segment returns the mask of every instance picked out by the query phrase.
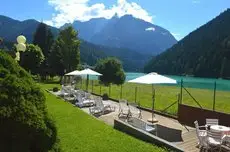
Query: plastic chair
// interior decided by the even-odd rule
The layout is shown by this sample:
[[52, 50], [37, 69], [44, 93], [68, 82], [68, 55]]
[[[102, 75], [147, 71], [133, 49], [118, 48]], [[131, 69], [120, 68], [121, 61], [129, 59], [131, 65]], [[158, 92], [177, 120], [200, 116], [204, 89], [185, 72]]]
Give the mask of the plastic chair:
[[[194, 123], [195, 125], [197, 137], [199, 141], [198, 143], [199, 147], [200, 148], [208, 146], [206, 144], [206, 140], [205, 142], [207, 135], [206, 126], [199, 126], [198, 121], [195, 121]], [[202, 127], [203, 129], [204, 130], [201, 129]]]

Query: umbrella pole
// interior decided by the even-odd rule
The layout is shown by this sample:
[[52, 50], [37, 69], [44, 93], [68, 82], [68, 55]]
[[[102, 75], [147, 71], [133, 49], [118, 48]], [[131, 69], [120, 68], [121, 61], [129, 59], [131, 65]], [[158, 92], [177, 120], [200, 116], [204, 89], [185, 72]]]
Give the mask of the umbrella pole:
[[154, 116], [154, 111], [155, 97], [155, 91], [153, 85], [152, 86], [152, 122], [153, 124]]
[[154, 123], [159, 121], [155, 119], [154, 112], [155, 98], [155, 90], [152, 84], [152, 118], [148, 119], [149, 122]]
[[82, 86], [83, 82], [83, 79], [81, 77], [81, 89], [83, 90]]

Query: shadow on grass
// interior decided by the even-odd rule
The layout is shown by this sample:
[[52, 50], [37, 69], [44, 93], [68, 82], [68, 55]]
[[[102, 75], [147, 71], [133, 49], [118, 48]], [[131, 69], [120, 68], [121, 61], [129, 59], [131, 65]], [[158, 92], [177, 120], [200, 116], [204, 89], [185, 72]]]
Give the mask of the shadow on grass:
[[44, 80], [46, 81], [41, 81], [38, 83], [43, 84], [60, 84], [60, 81], [48, 80]]

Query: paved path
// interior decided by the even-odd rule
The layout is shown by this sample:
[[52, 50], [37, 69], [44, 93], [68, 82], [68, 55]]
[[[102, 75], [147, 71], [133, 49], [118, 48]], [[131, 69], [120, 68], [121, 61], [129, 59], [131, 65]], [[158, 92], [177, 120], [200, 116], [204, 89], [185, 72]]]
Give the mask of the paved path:
[[[198, 152], [199, 150], [200, 149], [196, 148], [198, 141], [196, 135], [195, 128], [190, 127], [180, 124], [177, 120], [159, 115], [155, 114], [155, 118], [159, 121], [158, 122], [157, 124], [168, 127], [169, 128], [180, 130], [181, 130], [181, 134], [182, 140], [181, 142], [175, 142], [174, 144], [183, 149], [187, 152]], [[100, 121], [101, 120], [103, 121], [107, 124], [113, 126], [114, 124], [114, 119], [118, 118], [119, 103], [109, 100], [106, 101], [103, 101], [104, 104], [109, 104], [114, 107], [115, 107], [115, 111], [98, 117]], [[142, 119], [146, 121], [147, 121], [147, 119], [151, 118], [152, 114], [150, 112], [144, 111], [142, 109]], [[87, 113], [89, 113], [89, 108], [83, 108], [81, 109]]]

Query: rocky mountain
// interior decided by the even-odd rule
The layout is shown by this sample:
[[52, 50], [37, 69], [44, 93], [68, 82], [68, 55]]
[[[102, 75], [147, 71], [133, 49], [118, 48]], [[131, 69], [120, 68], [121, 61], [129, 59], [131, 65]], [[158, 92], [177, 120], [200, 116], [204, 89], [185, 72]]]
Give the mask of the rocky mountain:
[[153, 58], [145, 67], [145, 72], [149, 72], [154, 71], [164, 74], [187, 75], [191, 75], [203, 77], [219, 77], [223, 78], [230, 77], [230, 9], [228, 9], [215, 18], [191, 33], [184, 38], [175, 45], [163, 53]]
[[[39, 24], [39, 22], [35, 20], [31, 19], [30, 19], [23, 21], [14, 20], [14, 19], [4, 16], [0, 15], [0, 37], [2, 37], [7, 41], [12, 42], [16, 42], [16, 37], [21, 34], [22, 34], [27, 38], [28, 42], [32, 42], [33, 37], [33, 33], [34, 33], [36, 29]], [[59, 29], [50, 26], [51, 30], [54, 35], [57, 35], [59, 30]]]
[[[135, 18], [131, 15], [126, 15], [119, 18], [115, 15], [112, 19], [99, 18], [95, 18], [85, 22], [75, 21], [72, 25], [75, 29], [79, 31], [79, 37], [95, 44], [119, 48], [126, 48], [137, 51], [143, 54], [149, 54], [153, 55], [158, 54], [164, 51], [169, 48], [177, 42], [176, 40], [169, 31], [159, 26], [150, 23], [140, 19]], [[62, 27], [63, 28], [66, 26], [71, 24], [67, 24]]]
[[[101, 58], [112, 56], [116, 57], [122, 61], [125, 70], [128, 71], [141, 71], [144, 66], [149, 59], [150, 59], [150, 55], [142, 55], [142, 54], [132, 50], [125, 48], [118, 48], [99, 45], [93, 44], [84, 40], [81, 40], [80, 50], [81, 58], [81, 62], [89, 65], [93, 65]], [[13, 43], [16, 42], [16, 37], [21, 34], [25, 35], [27, 39], [28, 42], [31, 43], [33, 39], [33, 35], [39, 23], [38, 21], [34, 20], [18, 21], [5, 16], [0, 16], [0, 37], [2, 37], [4, 41], [0, 44], [0, 48], [4, 48], [8, 50], [12, 48]], [[54, 27], [50, 27], [52, 32], [56, 36], [58, 35], [59, 29], [58, 29]], [[95, 31], [96, 31], [100, 29], [103, 25], [104, 24], [99, 24], [93, 27], [95, 28], [90, 30]], [[90, 21], [88, 26], [93, 26], [89, 24], [91, 24], [95, 24], [93, 19], [90, 23]], [[82, 29], [83, 31], [83, 27], [88, 27], [84, 25], [82, 25]], [[79, 31], [79, 35], [81, 33], [85, 33]], [[82, 37], [86, 37], [89, 35], [85, 35]], [[104, 19], [100, 19], [105, 21], [107, 21]]]
[[86, 41], [90, 42], [91, 38], [97, 33], [101, 31], [103, 28], [108, 22], [108, 20], [104, 18], [98, 18], [96, 19], [92, 19], [86, 22], [76, 21], [72, 24], [68, 23], [61, 27], [61, 29], [62, 29], [68, 26], [73, 26], [79, 33], [79, 37], [85, 40]]

